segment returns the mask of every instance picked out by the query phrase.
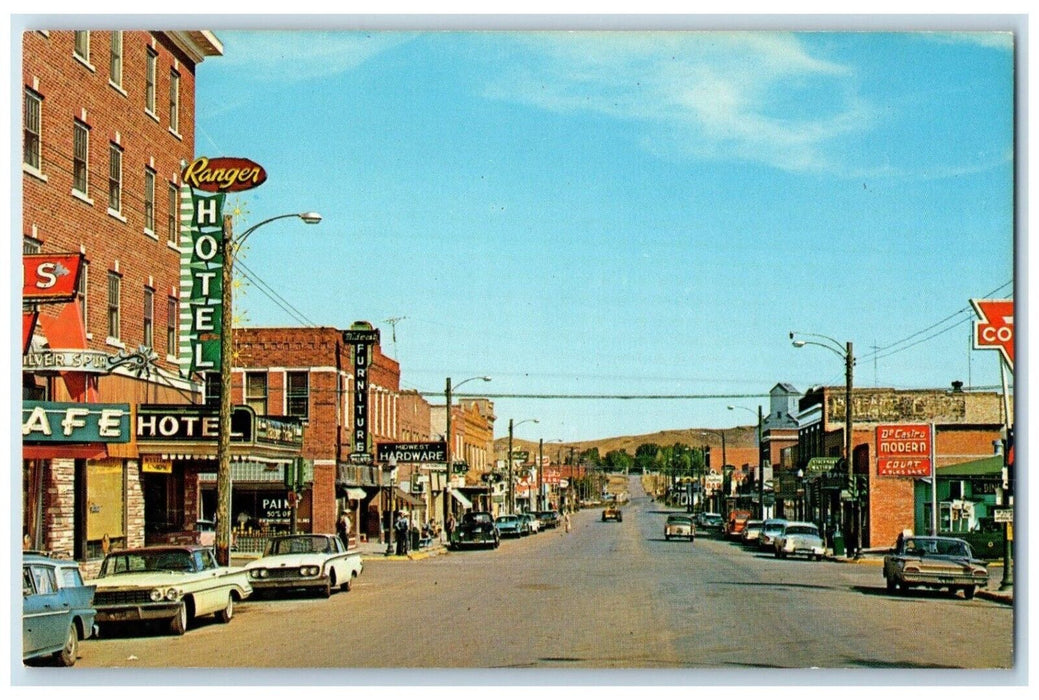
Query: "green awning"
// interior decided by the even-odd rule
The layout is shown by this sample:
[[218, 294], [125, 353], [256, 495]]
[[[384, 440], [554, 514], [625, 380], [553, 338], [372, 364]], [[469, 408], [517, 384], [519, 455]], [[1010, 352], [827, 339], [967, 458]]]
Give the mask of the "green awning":
[[960, 464], [938, 467], [938, 476], [947, 478], [954, 477], [1000, 476], [1003, 468], [1003, 455], [995, 456]]

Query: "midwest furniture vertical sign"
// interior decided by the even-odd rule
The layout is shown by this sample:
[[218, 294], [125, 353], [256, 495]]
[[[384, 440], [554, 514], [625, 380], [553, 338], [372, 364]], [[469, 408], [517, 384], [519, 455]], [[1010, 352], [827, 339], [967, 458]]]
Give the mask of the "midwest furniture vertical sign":
[[240, 158], [213, 158], [199, 157], [186, 167], [182, 174], [180, 217], [181, 224], [180, 241], [181, 260], [180, 299], [180, 337], [179, 356], [182, 375], [189, 376], [195, 372], [219, 371], [221, 346], [220, 334], [222, 307], [222, 270], [225, 254], [223, 236], [223, 209], [226, 193], [252, 189], [267, 180], [263, 168], [249, 160]]
[[343, 331], [342, 335], [344, 344], [352, 346], [352, 353], [354, 357], [354, 426], [351, 439], [351, 460], [355, 463], [372, 463], [370, 440], [369, 411], [368, 400], [370, 384], [369, 371], [372, 355], [372, 346], [379, 343], [379, 331], [367, 322], [355, 322], [349, 330]]

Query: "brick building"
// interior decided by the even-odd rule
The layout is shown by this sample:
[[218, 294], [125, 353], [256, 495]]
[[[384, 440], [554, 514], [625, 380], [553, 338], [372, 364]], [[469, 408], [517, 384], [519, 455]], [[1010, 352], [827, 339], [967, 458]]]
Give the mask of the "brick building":
[[[880, 425], [933, 425], [935, 459], [939, 468], [991, 456], [1007, 421], [1002, 396], [994, 392], [964, 392], [957, 382], [951, 390], [899, 390], [887, 388], [854, 389], [852, 393], [853, 471], [862, 491], [862, 547], [890, 546], [903, 528], [916, 529], [914, 489], [917, 480], [911, 477], [887, 476], [878, 473], [876, 428]], [[845, 387], [814, 387], [800, 401], [798, 444], [796, 450], [796, 467], [806, 471], [806, 505], [809, 518], [830, 528], [832, 524], [852, 521], [852, 502], [841, 498], [842, 491], [847, 491], [847, 468], [838, 459], [844, 451]], [[845, 533], [846, 542], [853, 542], [853, 533]]]
[[[76, 254], [81, 257], [75, 300], [26, 309], [40, 313], [22, 366], [32, 358], [91, 357], [105, 365], [102, 371], [44, 370], [29, 365], [23, 373], [23, 409], [38, 402], [119, 404], [134, 407], [142, 402], [187, 403], [199, 400], [200, 386], [180, 378], [177, 361], [179, 194], [181, 167], [194, 156], [195, 70], [205, 58], [222, 55], [221, 43], [209, 31], [38, 31], [22, 34], [23, 63], [22, 233], [24, 254]], [[108, 546], [144, 544], [146, 530], [184, 519], [185, 512], [177, 475], [161, 469], [149, 470], [142, 463], [130, 428], [126, 441], [115, 443], [39, 443], [27, 438], [23, 453], [23, 532], [26, 546], [70, 553], [90, 570]], [[136, 371], [118, 357], [142, 360]]]
[[[452, 469], [449, 485], [450, 492], [454, 494], [455, 503], [448, 504], [448, 509], [473, 508], [480, 510], [491, 510], [491, 488], [484, 477], [494, 468], [494, 423], [496, 419], [493, 402], [482, 398], [465, 398], [452, 403], [451, 435], [447, 437], [451, 441]], [[447, 435], [445, 405], [433, 405], [430, 410], [432, 435]]]

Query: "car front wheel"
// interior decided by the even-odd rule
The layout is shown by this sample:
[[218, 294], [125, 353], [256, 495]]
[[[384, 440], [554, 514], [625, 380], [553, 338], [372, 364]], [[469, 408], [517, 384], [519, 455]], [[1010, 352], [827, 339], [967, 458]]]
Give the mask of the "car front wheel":
[[970, 600], [974, 597], [976, 590], [976, 586], [972, 585], [963, 587], [964, 596], [966, 600]]
[[170, 632], [175, 635], [180, 636], [186, 632], [188, 624], [188, 612], [186, 603], [181, 602], [176, 613], [170, 621]]
[[227, 602], [224, 608], [216, 613], [215, 616], [218, 621], [223, 624], [229, 623], [233, 616], [234, 608], [233, 596], [230, 592], [228, 595]]
[[56, 661], [62, 666], [66, 667], [70, 667], [74, 665], [78, 654], [78, 635], [75, 622], [71, 622], [69, 626], [65, 643], [63, 647], [55, 656]]

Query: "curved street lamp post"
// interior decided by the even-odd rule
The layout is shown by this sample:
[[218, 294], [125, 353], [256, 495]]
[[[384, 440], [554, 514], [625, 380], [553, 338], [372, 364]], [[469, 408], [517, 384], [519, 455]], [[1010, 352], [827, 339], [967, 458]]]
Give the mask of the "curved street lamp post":
[[[806, 345], [813, 345], [824, 348], [842, 358], [845, 365], [845, 432], [844, 456], [846, 463], [849, 494], [853, 503], [853, 521], [845, 523], [845, 532], [847, 533], [852, 522], [854, 523], [855, 539], [854, 555], [849, 548], [848, 555], [858, 559], [861, 555], [862, 541], [862, 530], [861, 498], [855, 478], [852, 454], [853, 447], [852, 428], [852, 395], [854, 358], [852, 341], [848, 341], [843, 347], [840, 342], [828, 336], [810, 333], [789, 332], [789, 336], [794, 347], [800, 348]], [[795, 335], [803, 335], [820, 338], [828, 342], [819, 342], [795, 339]]]
[[508, 465], [508, 484], [509, 514], [515, 514], [515, 498], [514, 473], [513, 459], [512, 455], [513, 449], [513, 435], [514, 427], [521, 425], [528, 422], [538, 423], [539, 419], [531, 418], [522, 420], [515, 423], [510, 417], [509, 424], [509, 434], [507, 459]]
[[314, 211], [279, 215], [264, 220], [248, 228], [236, 240], [233, 234], [233, 217], [228, 214], [223, 216], [222, 225], [221, 307], [220, 330], [221, 359], [220, 364], [221, 390], [219, 411], [217, 457], [218, 464], [217, 481], [217, 501], [215, 517], [215, 552], [218, 563], [223, 566], [229, 565], [230, 557], [231, 526], [230, 507], [231, 485], [230, 444], [232, 406], [231, 402], [232, 368], [232, 290], [234, 258], [248, 236], [259, 228], [276, 220], [287, 218], [299, 218], [308, 224], [320, 223], [322, 216]]
[[[452, 398], [453, 387], [451, 378], [447, 376], [445, 386], [445, 409], [446, 425], [445, 429], [446, 449], [445, 454], [446, 464], [445, 479], [443, 493], [443, 521], [441, 529], [446, 535], [446, 528], [450, 515], [450, 505], [448, 487], [452, 473]], [[492, 381], [490, 376], [474, 376], [460, 382], [453, 388], [457, 388], [468, 382], [479, 379], [485, 382]]]
[[[762, 457], [763, 421], [762, 407], [759, 405], [756, 412], [757, 422], [758, 474], [759, 508], [759, 518], [765, 519], [764, 484], [764, 461]], [[732, 410], [739, 409], [747, 411], [753, 414], [755, 413], [752, 409], [742, 406], [729, 405], [727, 410]]]

